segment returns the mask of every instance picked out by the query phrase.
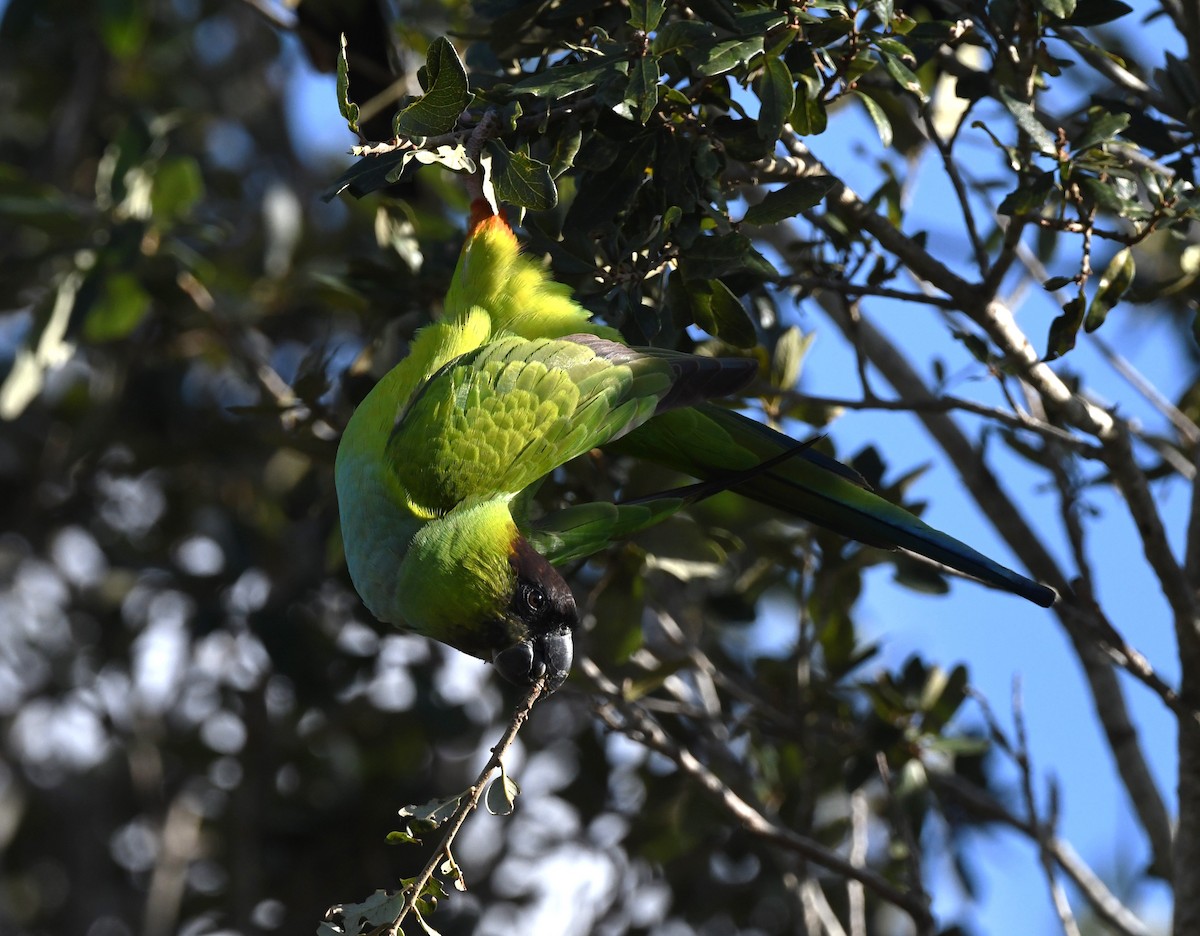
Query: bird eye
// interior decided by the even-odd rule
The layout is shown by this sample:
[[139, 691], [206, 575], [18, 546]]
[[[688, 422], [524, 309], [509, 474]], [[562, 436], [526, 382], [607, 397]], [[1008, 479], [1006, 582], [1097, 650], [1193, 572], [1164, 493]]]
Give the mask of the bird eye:
[[535, 612], [541, 610], [545, 603], [546, 599], [544, 591], [540, 588], [536, 586], [531, 586], [524, 590], [524, 599], [530, 611]]

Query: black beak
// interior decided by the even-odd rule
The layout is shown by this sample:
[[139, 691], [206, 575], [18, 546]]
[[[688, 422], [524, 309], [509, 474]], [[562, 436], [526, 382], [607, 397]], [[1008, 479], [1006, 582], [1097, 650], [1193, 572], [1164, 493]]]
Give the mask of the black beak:
[[545, 675], [547, 694], [553, 692], [563, 684], [569, 674], [573, 658], [573, 641], [571, 628], [564, 625], [558, 629], [529, 638], [495, 654], [493, 661], [501, 675], [510, 682], [518, 686], [527, 687]]

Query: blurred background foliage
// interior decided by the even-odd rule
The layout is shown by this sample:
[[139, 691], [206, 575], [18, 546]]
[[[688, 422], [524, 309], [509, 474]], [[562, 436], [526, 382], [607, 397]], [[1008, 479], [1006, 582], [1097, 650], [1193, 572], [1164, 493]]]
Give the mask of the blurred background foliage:
[[[328, 906], [392, 888], [422, 862], [421, 849], [383, 844], [400, 807], [463, 789], [483, 762], [516, 697], [486, 666], [372, 622], [351, 588], [341, 557], [331, 471], [339, 431], [354, 404], [438, 308], [462, 238], [467, 190], [443, 165], [365, 162], [350, 171], [358, 197], [324, 198], [350, 163], [305, 137], [297, 77], [336, 70], [340, 34], [348, 35], [350, 95], [362, 107], [362, 143], [392, 139], [392, 114], [424, 91], [417, 77], [432, 38], [454, 36], [472, 83], [471, 120], [442, 130], [456, 148], [489, 106], [503, 121], [494, 159], [509, 159], [509, 194], [526, 192], [526, 236], [596, 313], [636, 342], [758, 355], [767, 415], [825, 424], [837, 411], [792, 395], [807, 345], [785, 308], [834, 281], [859, 284], [858, 295], [905, 284], [898, 264], [871, 247], [844, 206], [785, 236], [771, 225], [819, 206], [831, 186], [772, 174], [782, 134], [819, 134], [839, 108], [865, 108], [883, 142], [903, 158], [931, 144], [918, 102], [956, 70], [960, 98], [997, 97], [1009, 76], [964, 65], [955, 3], [817, 3], [757, 7], [720, 0], [661, 8], [652, 3], [245, 2], [8, 0], [0, 21], [0, 607], [0, 930], [100, 936], [314, 931]], [[975, 876], [963, 832], [999, 821], [1020, 797], [993, 784], [986, 720], [954, 721], [967, 693], [967, 671], [913, 658], [894, 671], [864, 667], [874, 652], [856, 633], [854, 607], [867, 566], [893, 561], [903, 582], [935, 592], [949, 587], [936, 570], [794, 524], [724, 496], [572, 572], [589, 628], [583, 648], [624, 692], [608, 694], [615, 713], [635, 704], [763, 814], [922, 895], [924, 849], [948, 855], [969, 894]], [[800, 932], [826, 912], [883, 933], [907, 931], [879, 895], [744, 830], [661, 754], [651, 754], [595, 717], [592, 683], [580, 676], [534, 712], [511, 770], [525, 791], [513, 818], [474, 817], [456, 851], [471, 890], [450, 896], [432, 922], [440, 932], [548, 932], [547, 919], [572, 932]], [[1037, 163], [1038, 119], [1026, 105], [1009, 108], [1012, 175], [967, 180], [1013, 215], [1059, 200], [1067, 210], [1184, 222], [1195, 207], [1185, 186], [1157, 200], [1136, 168], [1126, 191], [1077, 193], [1124, 171], [1104, 146], [1127, 127], [1179, 184], [1194, 178], [1196, 79], [1180, 64], [1170, 75], [1177, 111], [1070, 114], [1071, 158]], [[1035, 34], [1089, 5], [989, 2], [965, 45], [988, 54], [1009, 39], [1038, 58], [1026, 76], [1057, 74]], [[1169, 235], [1143, 244], [1138, 263], [1157, 271], [1156, 310], [1192, 328], [1196, 246]], [[663, 489], [678, 479], [587, 458], [546, 485], [549, 500]], [[897, 480], [870, 448], [852, 461], [885, 495], [901, 501], [914, 473]], [[784, 649], [763, 642], [763, 607], [772, 601], [796, 622]], [[905, 212], [901, 180], [868, 195], [869, 206], [898, 224]], [[1091, 297], [1044, 341], [1065, 354]], [[1064, 257], [1053, 223], [1034, 247], [1047, 266]], [[1005, 232], [989, 215], [978, 248], [1000, 251]], [[1085, 276], [1075, 284], [1082, 298], [1106, 288]], [[755, 184], [790, 181], [771, 202]], [[998, 813], [960, 795], [965, 784]]]

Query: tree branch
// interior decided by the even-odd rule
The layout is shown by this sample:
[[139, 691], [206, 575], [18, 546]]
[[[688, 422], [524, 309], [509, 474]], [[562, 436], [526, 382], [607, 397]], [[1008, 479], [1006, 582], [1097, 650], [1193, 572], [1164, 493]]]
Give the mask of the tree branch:
[[877, 872], [865, 867], [859, 867], [817, 842], [772, 822], [738, 795], [688, 750], [676, 744], [658, 724], [637, 705], [620, 703], [620, 691], [589, 658], [585, 658], [579, 662], [581, 670], [607, 698], [596, 704], [597, 714], [608, 727], [628, 736], [669, 759], [687, 776], [694, 780], [750, 833], [778, 846], [797, 853], [851, 880], [859, 881], [878, 896], [909, 913], [921, 934], [931, 934], [934, 930], [934, 921], [929, 909], [928, 900], [899, 889]]

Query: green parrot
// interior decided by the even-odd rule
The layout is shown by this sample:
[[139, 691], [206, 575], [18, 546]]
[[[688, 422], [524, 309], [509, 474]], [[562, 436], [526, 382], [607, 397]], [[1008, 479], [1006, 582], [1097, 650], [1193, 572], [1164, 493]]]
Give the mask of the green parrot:
[[[570, 673], [578, 616], [572, 593], [554, 566], [593, 554], [613, 541], [659, 522], [700, 497], [727, 488], [873, 546], [908, 549], [1048, 608], [1056, 593], [1002, 566], [871, 492], [855, 471], [747, 417], [706, 401], [738, 393], [756, 377], [757, 363], [626, 346], [615, 332], [591, 322], [589, 314], [533, 260], [521, 253], [516, 237], [502, 217], [478, 205], [449, 290], [442, 319], [417, 331], [408, 355], [374, 386], [349, 420], [337, 453], [335, 475], [346, 560], [352, 580], [368, 609], [380, 620], [432, 638], [492, 663], [507, 680], [525, 686], [543, 677], [552, 692]], [[541, 480], [559, 466], [597, 447], [645, 458], [701, 480], [693, 485], [636, 502], [579, 504], [533, 519], [530, 501]]]

